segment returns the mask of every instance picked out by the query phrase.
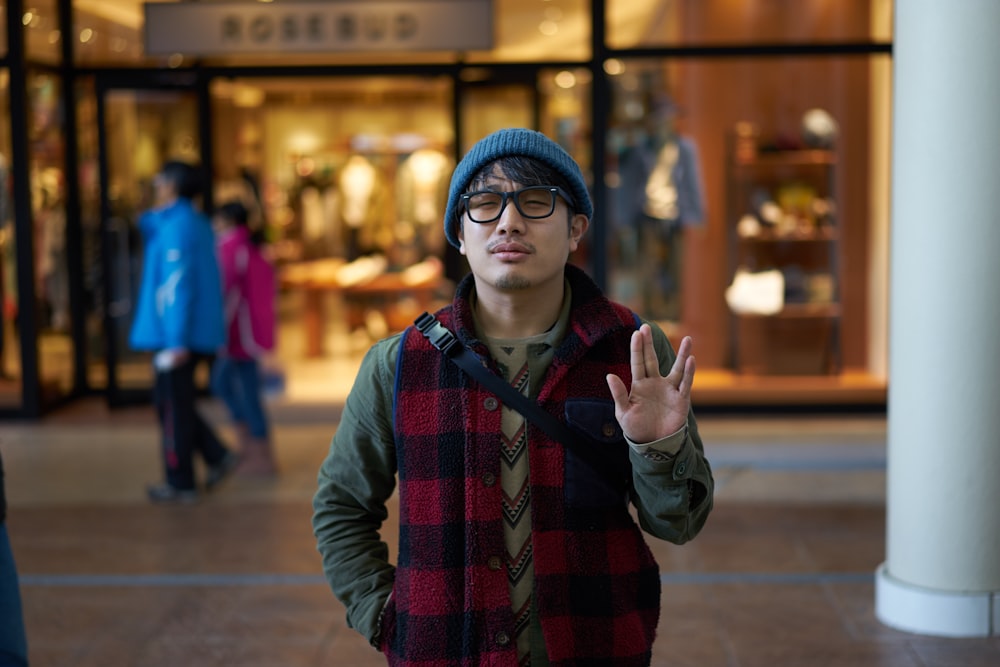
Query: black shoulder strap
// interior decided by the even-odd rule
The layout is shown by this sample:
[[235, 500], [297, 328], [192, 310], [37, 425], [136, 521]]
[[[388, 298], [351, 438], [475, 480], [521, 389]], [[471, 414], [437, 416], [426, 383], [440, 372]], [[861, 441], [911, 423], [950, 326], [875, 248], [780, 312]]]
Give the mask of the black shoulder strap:
[[416, 328], [427, 338], [430, 343], [464, 371], [497, 396], [505, 403], [533, 422], [549, 436], [569, 447], [573, 447], [579, 436], [575, 436], [564, 424], [543, 409], [536, 403], [515, 390], [511, 385], [488, 369], [477, 355], [460, 343], [454, 334], [429, 313], [425, 312], [415, 322]]

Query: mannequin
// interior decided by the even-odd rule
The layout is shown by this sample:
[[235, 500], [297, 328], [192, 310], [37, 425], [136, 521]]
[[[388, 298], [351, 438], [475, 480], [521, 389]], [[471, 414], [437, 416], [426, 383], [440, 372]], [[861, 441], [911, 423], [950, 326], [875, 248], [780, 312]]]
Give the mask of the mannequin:
[[397, 239], [407, 246], [406, 257], [399, 260], [401, 264], [410, 265], [430, 256], [440, 256], [444, 253], [445, 237], [440, 223], [447, 203], [447, 191], [453, 163], [443, 152], [429, 148], [420, 148], [403, 161], [397, 173]]
[[382, 185], [378, 171], [369, 159], [360, 154], [355, 154], [350, 156], [342, 168], [338, 179], [338, 190], [340, 206], [340, 219], [344, 227], [347, 238], [347, 259], [350, 261], [375, 250], [375, 242], [380, 222], [380, 206]]
[[344, 167], [340, 179], [340, 187], [342, 194], [342, 216], [345, 223], [350, 227], [357, 228], [364, 225], [370, 212], [375, 191], [377, 176], [376, 168], [365, 157], [356, 154], [350, 157]]
[[656, 320], [680, 320], [679, 289], [683, 228], [703, 225], [704, 219], [704, 202], [697, 150], [692, 140], [678, 132], [676, 122], [679, 110], [670, 98], [662, 97], [656, 100], [649, 115], [646, 136], [622, 155], [621, 181], [624, 185], [618, 205], [620, 223], [635, 228], [638, 238], [638, 247], [644, 250], [638, 254], [642, 284], [649, 285], [643, 296], [644, 315]]

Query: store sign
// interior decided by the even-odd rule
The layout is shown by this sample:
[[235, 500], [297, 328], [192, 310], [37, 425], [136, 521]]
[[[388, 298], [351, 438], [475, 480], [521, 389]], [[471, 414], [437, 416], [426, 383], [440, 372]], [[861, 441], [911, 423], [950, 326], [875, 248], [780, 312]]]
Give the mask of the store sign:
[[402, 1], [364, 0], [360, 1], [220, 2], [171, 2], [145, 3], [145, 50], [148, 55], [223, 55], [266, 52], [299, 53], [437, 50], [442, 51], [490, 50], [493, 45], [493, 0], [418, 0]]

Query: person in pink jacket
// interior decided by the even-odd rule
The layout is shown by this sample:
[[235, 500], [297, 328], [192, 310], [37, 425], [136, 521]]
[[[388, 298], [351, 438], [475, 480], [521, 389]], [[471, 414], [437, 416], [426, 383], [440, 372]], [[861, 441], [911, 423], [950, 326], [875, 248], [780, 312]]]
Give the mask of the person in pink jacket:
[[270, 264], [262, 255], [258, 240], [248, 227], [248, 211], [242, 204], [234, 201], [221, 205], [212, 218], [218, 235], [218, 254], [222, 274], [225, 304], [226, 342], [217, 357], [212, 376], [212, 390], [227, 406], [235, 426], [242, 453], [237, 472], [247, 476], [273, 477], [277, 472], [270, 435], [270, 425], [263, 402], [260, 359], [274, 345], [274, 273]]

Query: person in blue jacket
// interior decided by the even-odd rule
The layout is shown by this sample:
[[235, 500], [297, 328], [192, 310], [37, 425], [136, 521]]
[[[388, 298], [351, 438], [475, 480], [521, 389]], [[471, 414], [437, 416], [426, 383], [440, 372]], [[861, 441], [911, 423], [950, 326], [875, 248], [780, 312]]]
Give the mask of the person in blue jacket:
[[220, 272], [216, 254], [214, 233], [208, 218], [195, 207], [193, 200], [201, 191], [198, 171], [191, 165], [177, 161], [168, 161], [154, 178], [154, 207], [140, 216], [139, 225], [144, 244], [143, 271], [135, 317], [130, 334], [130, 346], [137, 350], [152, 351], [155, 376], [154, 398], [161, 429], [165, 480], [146, 489], [152, 502], [194, 502], [198, 497], [194, 465], [195, 451], [203, 457], [208, 469], [204, 490], [211, 490], [236, 466], [237, 456], [224, 445], [212, 428], [199, 414], [196, 407], [195, 369], [200, 360], [214, 353], [224, 343], [223, 304]]

